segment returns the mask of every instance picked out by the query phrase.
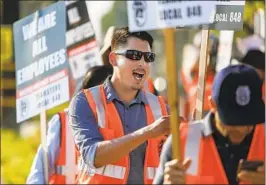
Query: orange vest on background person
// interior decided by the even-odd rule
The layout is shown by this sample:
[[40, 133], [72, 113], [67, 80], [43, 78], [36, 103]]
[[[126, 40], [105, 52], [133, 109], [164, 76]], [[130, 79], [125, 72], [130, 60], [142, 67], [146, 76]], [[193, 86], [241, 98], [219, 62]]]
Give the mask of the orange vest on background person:
[[[104, 140], [110, 140], [124, 136], [123, 126], [116, 108], [113, 102], [107, 103], [103, 85], [101, 85], [88, 89], [84, 90], [88, 102], [96, 118], [98, 125], [100, 131], [103, 136]], [[89, 174], [88, 171], [80, 171], [77, 179], [79, 184], [126, 184], [128, 177], [129, 173], [130, 165], [129, 155], [126, 156], [115, 162], [102, 167], [95, 170], [94, 174]], [[155, 139], [148, 140], [147, 144], [146, 151], [144, 166], [144, 184], [152, 184], [153, 179], [155, 175], [156, 169], [159, 164], [159, 146], [162, 139], [164, 139], [163, 137], [159, 137]], [[155, 120], [164, 115], [167, 115], [166, 105], [161, 97], [158, 97], [147, 92], [145, 92], [146, 97], [149, 103], [149, 105], [145, 104], [146, 113], [147, 117], [147, 124], [152, 124]]]
[[[197, 92], [198, 82], [198, 77], [196, 77], [190, 82], [187, 80], [184, 74], [185, 73], [181, 71], [181, 77], [185, 91], [186, 91], [188, 98], [187, 98], [189, 106], [189, 112], [191, 115], [194, 110], [196, 105]], [[207, 113], [210, 109], [208, 102], [208, 98], [212, 93], [212, 87], [214, 79], [215, 74], [210, 74], [206, 76], [205, 88], [204, 101], [203, 111]]]
[[153, 84], [153, 80], [151, 78], [147, 78], [144, 84], [144, 90], [146, 90], [146, 91], [151, 93], [154, 94], [155, 93], [155, 89]]
[[[181, 125], [181, 137], [182, 155], [183, 159], [190, 157], [192, 161], [190, 168], [188, 170], [188, 174], [190, 169], [192, 172], [186, 178], [186, 184], [229, 184], [223, 165], [214, 140], [212, 136], [211, 137], [210, 126], [205, 125], [202, 127], [203, 122], [196, 122], [198, 123], [184, 124]], [[250, 147], [248, 155], [247, 160], [258, 160], [265, 161], [265, 143], [264, 124], [260, 124], [256, 126]], [[242, 182], [239, 184], [248, 184], [248, 182]]]
[[69, 125], [68, 124], [68, 111], [67, 110], [59, 112], [61, 127], [61, 134], [60, 146], [59, 155], [55, 165], [55, 170], [52, 174], [49, 179], [49, 184], [74, 184], [77, 172], [77, 152], [76, 148], [71, 131], [71, 129]]

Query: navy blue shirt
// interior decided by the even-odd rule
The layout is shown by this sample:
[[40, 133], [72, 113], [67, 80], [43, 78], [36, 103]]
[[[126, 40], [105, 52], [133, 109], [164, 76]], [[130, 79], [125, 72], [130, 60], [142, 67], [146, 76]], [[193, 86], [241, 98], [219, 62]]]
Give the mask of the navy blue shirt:
[[[81, 154], [82, 160], [88, 165], [92, 168], [94, 168], [94, 161], [96, 149], [98, 143], [104, 140], [101, 134], [98, 129], [97, 123], [91, 108], [87, 102], [86, 96], [82, 91], [73, 98], [70, 104], [69, 109], [69, 122], [73, 132], [75, 143], [76, 143]], [[107, 102], [113, 102], [119, 114], [123, 127], [125, 135], [133, 132], [148, 125], [147, 124], [145, 105], [149, 103], [148, 102], [143, 91], [140, 90], [137, 95], [132, 101], [129, 105], [120, 100], [111, 83], [109, 77], [104, 84], [104, 90], [106, 97]], [[130, 170], [127, 184], [144, 184], [143, 178], [144, 170], [144, 165], [146, 146], [146, 142], [141, 145], [135, 149], [129, 154], [130, 160]]]

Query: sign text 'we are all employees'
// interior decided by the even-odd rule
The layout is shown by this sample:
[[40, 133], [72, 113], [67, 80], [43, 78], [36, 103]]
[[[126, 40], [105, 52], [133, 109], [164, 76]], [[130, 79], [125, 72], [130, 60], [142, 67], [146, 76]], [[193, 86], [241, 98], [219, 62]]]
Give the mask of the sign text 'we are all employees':
[[[36, 58], [41, 54], [48, 50], [46, 37], [45, 35], [33, 41], [32, 48], [32, 58], [34, 62], [27, 66], [19, 70], [18, 71], [18, 82], [17, 80], [18, 85], [22, 84], [33, 79], [38, 76], [60, 65], [64, 64], [66, 60], [65, 53], [66, 52], [64, 48], [62, 48], [55, 52], [50, 54], [47, 56], [40, 58], [35, 61], [35, 57]], [[30, 23], [25, 25], [22, 27], [23, 37], [24, 41], [28, 41], [27, 40], [37, 36], [39, 34], [47, 30], [56, 26], [56, 11], [53, 11], [49, 13], [34, 20]]]

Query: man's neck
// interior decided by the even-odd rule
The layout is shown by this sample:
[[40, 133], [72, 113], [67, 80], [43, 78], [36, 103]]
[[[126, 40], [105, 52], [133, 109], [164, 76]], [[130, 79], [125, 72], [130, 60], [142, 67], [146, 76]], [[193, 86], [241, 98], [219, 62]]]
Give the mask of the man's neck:
[[121, 101], [122, 100], [124, 103], [129, 104], [133, 101], [132, 100], [136, 97], [138, 91], [136, 90], [128, 89], [122, 86], [121, 81], [114, 76], [116, 75], [113, 75], [111, 79], [111, 84], [112, 82], [113, 87], [117, 94]]

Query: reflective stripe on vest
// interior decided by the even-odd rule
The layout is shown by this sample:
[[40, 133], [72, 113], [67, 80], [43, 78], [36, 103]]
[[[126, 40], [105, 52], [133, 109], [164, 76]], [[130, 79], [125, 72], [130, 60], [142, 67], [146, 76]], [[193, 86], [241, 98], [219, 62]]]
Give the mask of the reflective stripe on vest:
[[189, 126], [187, 135], [187, 139], [185, 147], [185, 158], [188, 157], [192, 160], [191, 164], [187, 171], [188, 173], [192, 175], [197, 175], [199, 156], [200, 145], [200, 141], [202, 134], [202, 128], [203, 124], [198, 122], [199, 123], [190, 123]]
[[100, 86], [97, 86], [92, 88], [91, 87], [90, 91], [92, 95], [96, 105], [97, 118], [98, 126], [102, 128], [105, 128], [105, 112], [103, 104], [101, 97]]
[[[66, 184], [71, 184], [75, 183], [76, 174], [78, 173], [76, 161], [76, 152], [74, 140], [72, 134], [71, 129], [68, 123], [68, 109], [64, 110], [64, 117], [65, 123], [62, 123], [61, 121], [61, 125], [64, 124], [65, 132], [65, 145], [66, 149], [62, 148], [62, 151], [60, 151], [60, 155], [65, 155], [65, 165], [56, 165], [55, 168], [55, 175], [64, 175]], [[64, 140], [61, 138], [62, 142]], [[63, 137], [63, 135], [61, 134], [62, 135], [61, 137]]]
[[66, 182], [67, 184], [76, 182], [75, 181], [75, 177], [76, 173], [72, 173], [74, 172], [76, 168], [75, 151], [75, 145], [74, 141], [70, 127], [68, 123], [68, 112], [65, 111], [66, 121], [66, 127], [65, 125], [66, 131], [66, 161], [65, 168]]
[[[67, 171], [67, 167], [65, 166], [61, 166], [57, 165], [55, 168], [55, 173], [59, 175], [66, 175], [68, 170]], [[75, 169], [75, 174], [78, 174], [78, 167], [76, 164]], [[72, 172], [73, 174], [73, 171]]]
[[147, 100], [149, 105], [151, 108], [151, 109], [154, 119], [155, 120], [160, 119], [158, 118], [162, 117], [162, 114], [160, 102], [159, 103], [158, 97], [155, 96], [148, 93], [145, 93], [146, 95]]
[[106, 166], [99, 168], [98, 167], [95, 171], [96, 174], [105, 176], [114, 178], [123, 179], [124, 179], [124, 178], [126, 171], [126, 167], [113, 165], [106, 165]]
[[150, 92], [149, 87], [147, 79], [144, 83], [144, 90], [148, 92]]
[[151, 167], [147, 167], [146, 171], [147, 169], [147, 178], [150, 179], [154, 179], [157, 169], [158, 168]]
[[[88, 169], [88, 167], [87, 165], [86, 171], [88, 171], [90, 173], [91, 172], [96, 174], [105, 176], [110, 177], [121, 179], [124, 179], [126, 171], [126, 167], [113, 165], [106, 165], [106, 166], [99, 168], [95, 169]], [[154, 179], [157, 169], [158, 168], [152, 167], [148, 167], [146, 168], [147, 172], [147, 178], [150, 179]], [[89, 170], [92, 170], [90, 172], [89, 171]]]

